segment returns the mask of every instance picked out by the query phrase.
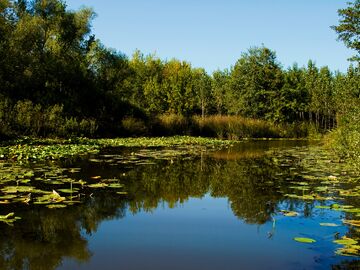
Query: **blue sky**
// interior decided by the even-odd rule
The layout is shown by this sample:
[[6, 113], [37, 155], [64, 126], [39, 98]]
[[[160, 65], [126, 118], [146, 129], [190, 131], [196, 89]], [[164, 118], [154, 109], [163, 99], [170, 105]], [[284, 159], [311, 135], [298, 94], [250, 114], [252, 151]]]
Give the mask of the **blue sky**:
[[278, 59], [285, 69], [296, 62], [301, 66], [306, 65], [309, 59], [315, 60], [318, 66], [328, 65], [331, 70], [345, 71], [349, 65], [347, 59], [356, 53], [344, 47], [342, 42], [336, 40], [337, 34], [329, 27], [338, 23], [337, 9], [346, 7], [347, 0], [66, 0], [69, 9], [76, 10], [82, 6], [92, 7], [97, 14], [93, 24], [93, 32], [106, 46], [121, 51], [130, 57], [136, 48], [146, 54], [154, 53], [162, 59], [168, 59], [175, 58], [191, 62], [194, 67], [203, 67], [210, 73], [217, 69], [230, 68], [247, 48], [254, 46], [259, 46], [263, 44], [277, 53]]

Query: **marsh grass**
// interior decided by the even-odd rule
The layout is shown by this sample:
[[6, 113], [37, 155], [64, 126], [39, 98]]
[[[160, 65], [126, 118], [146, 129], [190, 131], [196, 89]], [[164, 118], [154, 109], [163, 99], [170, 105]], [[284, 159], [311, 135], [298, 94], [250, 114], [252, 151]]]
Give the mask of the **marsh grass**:
[[185, 118], [187, 117], [176, 115], [160, 115], [157, 119], [153, 129], [153, 135], [162, 135], [166, 136], [177, 135], [188, 135], [208, 137], [223, 139], [237, 140], [245, 138], [305, 138], [309, 136], [313, 137], [318, 134], [314, 128], [309, 123], [281, 124], [277, 124], [267, 121], [258, 119], [246, 118], [239, 116], [226, 116], [216, 115], [204, 117], [196, 116]]
[[198, 127], [200, 131], [201, 135], [205, 136], [221, 138], [222, 139], [231, 139], [235, 140], [243, 138], [261, 138], [265, 137], [272, 138], [277, 138], [281, 137], [281, 129], [277, 126], [269, 122], [262, 120], [255, 119], [245, 118], [238, 116], [222, 116], [216, 115], [203, 118], [199, 117], [194, 117], [193, 120]]

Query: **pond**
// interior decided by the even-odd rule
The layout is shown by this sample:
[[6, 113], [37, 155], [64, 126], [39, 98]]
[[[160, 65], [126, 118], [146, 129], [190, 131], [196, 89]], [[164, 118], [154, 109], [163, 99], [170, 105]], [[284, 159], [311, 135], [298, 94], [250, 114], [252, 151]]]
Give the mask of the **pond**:
[[188, 153], [183, 149], [134, 149], [111, 148], [89, 157], [48, 163], [0, 163], [0, 216], [0, 269], [216, 269], [360, 269], [360, 229], [360, 191], [359, 178], [351, 168], [340, 162], [320, 145], [303, 141], [244, 141], [226, 149], [215, 151], [206, 150]]

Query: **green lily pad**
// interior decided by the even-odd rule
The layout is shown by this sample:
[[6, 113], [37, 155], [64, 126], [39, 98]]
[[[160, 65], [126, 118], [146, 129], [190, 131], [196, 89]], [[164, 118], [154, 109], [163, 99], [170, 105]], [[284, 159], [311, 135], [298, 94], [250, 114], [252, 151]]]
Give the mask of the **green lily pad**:
[[63, 193], [74, 193], [78, 192], [79, 189], [78, 188], [75, 188], [71, 189], [59, 189], [57, 190]]
[[103, 188], [109, 186], [107, 184], [103, 183], [95, 183], [97, 184], [92, 184], [88, 185], [88, 187], [93, 188]]
[[18, 193], [25, 192], [31, 192], [34, 188], [30, 186], [8, 186], [0, 190], [5, 193], [16, 193], [20, 192]]
[[65, 208], [68, 206], [64, 204], [50, 204], [45, 206], [48, 208], [53, 209]]
[[357, 244], [357, 241], [351, 238], [346, 237], [344, 236], [343, 238], [332, 241], [337, 244], [344, 245], [353, 245]]
[[12, 212], [6, 215], [0, 215], [0, 219], [8, 219], [14, 216], [15, 214], [16, 213]]
[[343, 220], [343, 223], [346, 224], [351, 225], [356, 227], [360, 227], [360, 220]]
[[281, 210], [281, 212], [282, 212], [284, 216], [291, 217], [295, 217], [299, 215], [299, 213], [294, 211]]
[[336, 227], [340, 226], [340, 225], [333, 223], [320, 223], [320, 226], [331, 227]]
[[317, 241], [311, 238], [297, 237], [296, 237], [295, 236], [294, 240], [301, 243], [314, 243]]
[[331, 207], [329, 206], [324, 206], [319, 205], [315, 206], [315, 208], [322, 209], [331, 209]]
[[112, 183], [107, 186], [110, 188], [121, 188], [124, 186], [122, 184], [116, 183]]
[[351, 245], [341, 248], [337, 249], [335, 253], [339, 255], [346, 256], [350, 256], [359, 257], [360, 250], [360, 246], [358, 245]]
[[12, 199], [17, 197], [17, 195], [9, 195], [11, 194], [8, 195], [0, 196], [0, 199], [7, 200]]

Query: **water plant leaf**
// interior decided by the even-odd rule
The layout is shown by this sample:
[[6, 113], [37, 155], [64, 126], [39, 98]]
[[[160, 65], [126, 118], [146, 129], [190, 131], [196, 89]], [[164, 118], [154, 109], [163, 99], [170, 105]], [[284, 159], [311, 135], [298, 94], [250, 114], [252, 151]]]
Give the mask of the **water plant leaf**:
[[112, 183], [107, 186], [110, 188], [121, 188], [124, 186], [122, 184], [116, 183]]
[[30, 186], [8, 186], [6, 187], [1, 189], [2, 192], [7, 193], [16, 193], [27, 192], [25, 193], [31, 192], [34, 188]]
[[0, 222], [3, 222], [8, 224], [9, 225], [13, 225], [11, 224], [17, 220], [21, 219], [21, 217], [17, 217], [14, 212], [12, 212], [5, 215], [0, 215]]
[[333, 223], [320, 223], [320, 226], [331, 227], [336, 227], [340, 226], [340, 225]]
[[295, 217], [299, 215], [299, 213], [294, 211], [281, 210], [281, 212], [282, 212], [284, 216], [291, 217]]
[[335, 253], [339, 255], [346, 256], [350, 256], [359, 257], [360, 250], [360, 246], [358, 245], [351, 245], [341, 248], [337, 249]]
[[68, 206], [64, 204], [50, 204], [45, 206], [48, 208], [53, 209], [65, 208]]
[[9, 219], [9, 218], [14, 216], [16, 214], [14, 212], [10, 212], [12, 213], [8, 213], [7, 215], [0, 215], [0, 219]]
[[81, 170], [81, 168], [70, 168], [67, 170], [71, 173], [79, 173]]
[[296, 237], [295, 236], [294, 240], [301, 243], [314, 243], [317, 241], [311, 238], [297, 237]]
[[105, 183], [97, 183], [93, 184], [87, 185], [88, 187], [93, 188], [103, 188], [109, 186]]
[[7, 200], [12, 199], [17, 197], [17, 195], [9, 195], [11, 194], [8, 195], [0, 196], [0, 199]]
[[78, 188], [75, 188], [71, 189], [59, 189], [57, 190], [63, 193], [74, 193], [78, 192], [79, 189]]
[[319, 205], [315, 206], [315, 208], [322, 209], [331, 209], [331, 207], [329, 206], [324, 206]]
[[351, 225], [356, 227], [360, 227], [360, 220], [343, 220], [343, 223], [346, 224]]
[[357, 244], [357, 241], [351, 238], [345, 236], [340, 239], [337, 239], [333, 241], [334, 243], [342, 245], [353, 245]]

